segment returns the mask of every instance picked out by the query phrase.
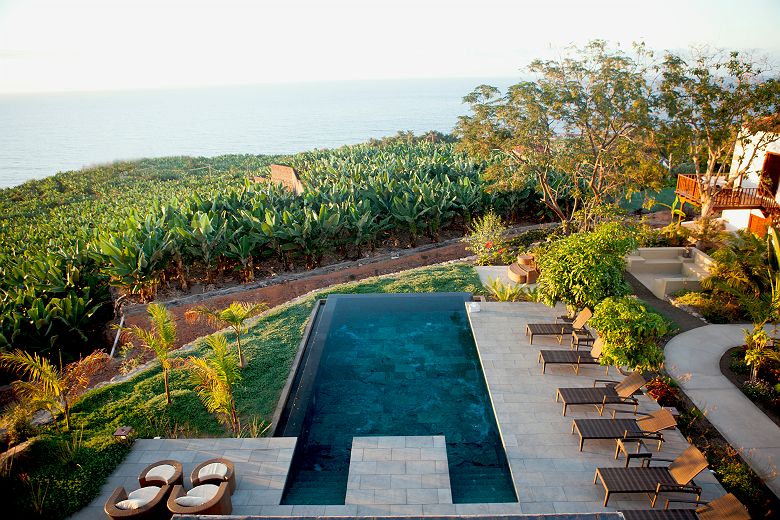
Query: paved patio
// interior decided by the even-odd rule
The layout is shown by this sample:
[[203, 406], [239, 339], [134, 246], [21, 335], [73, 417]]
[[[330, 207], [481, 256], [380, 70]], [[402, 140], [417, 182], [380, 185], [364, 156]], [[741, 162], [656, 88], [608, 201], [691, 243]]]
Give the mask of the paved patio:
[[[562, 405], [555, 402], [555, 389], [559, 387], [576, 387], [591, 386], [594, 378], [604, 378], [604, 369], [598, 366], [585, 366], [577, 376], [569, 365], [548, 365], [546, 374], [542, 375], [537, 361], [538, 351], [544, 348], [563, 348], [554, 337], [534, 337], [534, 345], [530, 347], [524, 333], [528, 322], [547, 322], [566, 311], [563, 307], [552, 309], [542, 304], [489, 302], [480, 304], [481, 312], [469, 314], [496, 413], [523, 513], [550, 513], [589, 512], [647, 508], [650, 502], [645, 495], [615, 495], [610, 501], [608, 509], [603, 507], [604, 490], [601, 484], [592, 485], [596, 467], [623, 466], [624, 460], [614, 461], [614, 441], [586, 441], [582, 452], [578, 451], [579, 436], [570, 434], [573, 418], [599, 417], [594, 407], [577, 406], [570, 407], [566, 417], [562, 416]], [[675, 458], [689, 445], [678, 430], [664, 433], [666, 441], [658, 457]], [[710, 471], [704, 471], [695, 481], [704, 488], [703, 499], [708, 500], [726, 494]], [[653, 400], [644, 395], [639, 398], [641, 411], [651, 411], [659, 407]]]
[[721, 373], [719, 365], [721, 356], [730, 348], [744, 344], [743, 329], [753, 327], [746, 325], [709, 325], [686, 332], [673, 338], [665, 347], [667, 369], [710, 422], [740, 454], [750, 466], [764, 481], [774, 494], [780, 497], [780, 428], [761, 411], [736, 387]]
[[[582, 452], [578, 451], [579, 437], [570, 433], [573, 418], [599, 416], [593, 407], [570, 407], [566, 417], [562, 417], [562, 405], [554, 402], [556, 387], [590, 387], [593, 379], [605, 377], [603, 367], [583, 366], [578, 377], [570, 366], [550, 365], [543, 376], [536, 357], [540, 348], [569, 348], [553, 338], [538, 336], [530, 347], [524, 333], [526, 323], [551, 321], [564, 308], [550, 309], [540, 303], [480, 303], [481, 311], [469, 314], [503, 440], [519, 502], [504, 504], [450, 504], [435, 463], [442, 455], [435, 452], [441, 441], [434, 438], [430, 441], [432, 454], [423, 461], [421, 449], [409, 448], [407, 438], [385, 438], [390, 454], [366, 448], [368, 439], [359, 439], [352, 449], [363, 453], [351, 461], [352, 497], [356, 502], [365, 502], [366, 493], [355, 493], [355, 489], [370, 490], [373, 502], [334, 506], [302, 506], [278, 505], [295, 442], [293, 438], [245, 439], [139, 440], [128, 457], [104, 486], [100, 496], [88, 507], [73, 517], [80, 520], [102, 518], [103, 502], [118, 484], [135, 490], [138, 473], [150, 462], [170, 458], [183, 462], [186, 477], [197, 463], [215, 456], [223, 456], [235, 462], [239, 482], [233, 498], [233, 514], [275, 516], [438, 515], [588, 513], [650, 507], [645, 495], [614, 495], [608, 509], [602, 506], [604, 491], [601, 484], [593, 485], [593, 479], [596, 467], [623, 466], [624, 460], [614, 461], [614, 441], [587, 441]], [[665, 432], [666, 441], [659, 456], [673, 459], [689, 445], [678, 431]], [[705, 471], [695, 480], [704, 488], [703, 499], [709, 500], [725, 493], [712, 474]], [[406, 478], [395, 478], [406, 482], [405, 493], [382, 493], [378, 482], [390, 480], [390, 490], [395, 476], [402, 464]], [[423, 486], [423, 478], [418, 474], [420, 486], [408, 487], [409, 475], [415, 472], [429, 475], [430, 486]], [[365, 471], [373, 463], [364, 486], [362, 475], [356, 487], [352, 469]], [[641, 396], [640, 410], [649, 411], [658, 407], [651, 399]], [[390, 499], [377, 503], [377, 493]], [[396, 464], [379, 463], [389, 457]], [[393, 447], [398, 448], [399, 458], [393, 456]]]

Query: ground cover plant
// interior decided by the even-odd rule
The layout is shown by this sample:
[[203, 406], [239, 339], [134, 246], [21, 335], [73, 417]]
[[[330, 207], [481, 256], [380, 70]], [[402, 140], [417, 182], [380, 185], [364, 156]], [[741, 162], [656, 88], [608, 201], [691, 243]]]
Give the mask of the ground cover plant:
[[[191, 351], [171, 352], [172, 367], [170, 377], [171, 405], [166, 405], [165, 386], [159, 363], [127, 381], [90, 391], [72, 407], [71, 416], [74, 435], [47, 428], [34, 444], [26, 462], [17, 464], [0, 476], [0, 496], [17, 517], [33, 517], [62, 518], [85, 506], [97, 495], [104, 480], [129, 451], [126, 446], [115, 441], [112, 434], [118, 426], [130, 425], [143, 437], [163, 436], [168, 437], [228, 436], [228, 429], [209, 413], [200, 399], [184, 361], [189, 357], [207, 358], [212, 350], [202, 338]], [[240, 373], [241, 381], [232, 380], [232, 395], [245, 435], [251, 434], [252, 426], [271, 419], [315, 300], [331, 293], [432, 292], [461, 291], [480, 293], [484, 291], [473, 267], [465, 264], [444, 264], [332, 287], [276, 308], [261, 316], [241, 337], [247, 365]], [[235, 352], [235, 334], [225, 333], [231, 351]], [[75, 434], [79, 440], [74, 444]]]

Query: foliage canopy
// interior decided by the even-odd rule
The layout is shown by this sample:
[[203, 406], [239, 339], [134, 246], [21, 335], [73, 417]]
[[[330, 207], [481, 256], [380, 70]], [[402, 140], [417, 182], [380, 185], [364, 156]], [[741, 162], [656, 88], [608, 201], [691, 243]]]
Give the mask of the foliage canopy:
[[577, 233], [560, 239], [542, 247], [536, 257], [541, 273], [537, 281], [538, 295], [539, 300], [551, 306], [560, 301], [577, 308], [594, 307], [605, 298], [628, 294], [630, 290], [623, 277], [625, 266], [625, 255], [636, 247], [637, 243], [634, 231], [621, 223], [613, 222], [599, 225], [594, 231]]

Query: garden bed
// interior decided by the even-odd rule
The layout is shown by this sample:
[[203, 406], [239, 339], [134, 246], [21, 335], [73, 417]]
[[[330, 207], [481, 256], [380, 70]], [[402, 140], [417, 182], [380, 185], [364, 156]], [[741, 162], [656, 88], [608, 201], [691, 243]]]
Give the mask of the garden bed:
[[[746, 382], [750, 380], [750, 371], [746, 365], [744, 370], [739, 368], [741, 364], [737, 362], [741, 356], [744, 361], [744, 355], [739, 356], [739, 353], [744, 351], [744, 347], [734, 347], [725, 352], [720, 360], [720, 369], [722, 374], [733, 384], [739, 389], [742, 390]], [[754, 394], [742, 392], [770, 419], [780, 427], [780, 397], [776, 397], [773, 402], [767, 402], [756, 398]]]
[[657, 385], [650, 381], [648, 388], [653, 388], [651, 395], [657, 396], [660, 405], [675, 407], [679, 412], [678, 427], [688, 441], [702, 451], [708, 460], [710, 469], [715, 473], [718, 480], [728, 492], [733, 493], [749, 510], [753, 519], [776, 518], [780, 510], [780, 501], [741, 457], [738, 451], [733, 448], [688, 397], [677, 386]]

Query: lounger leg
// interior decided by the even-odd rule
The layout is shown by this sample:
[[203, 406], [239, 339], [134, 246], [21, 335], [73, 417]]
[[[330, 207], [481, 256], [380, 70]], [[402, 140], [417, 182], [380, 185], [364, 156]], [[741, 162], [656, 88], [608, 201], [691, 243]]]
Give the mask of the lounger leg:
[[608, 491], [605, 492], [605, 497], [603, 505], [604, 505], [605, 508], [608, 505], [608, 501], [610, 497], [610, 492]]
[[578, 375], [580, 365], [578, 361], [574, 368], [575, 372], [575, 375]]
[[574, 420], [572, 421], [571, 434], [574, 434], [575, 430], [575, 422]]
[[655, 492], [651, 501], [651, 509], [654, 508], [656, 502], [659, 494], [660, 492], [660, 484], [658, 484], [656, 488]]
[[559, 402], [560, 392], [558, 391], [556, 391], [556, 396], [555, 401], [558, 402]]
[[580, 436], [579, 451], [581, 452], [583, 450], [584, 438], [581, 434]]
[[567, 403], [565, 401], [563, 404], [563, 410], [562, 415], [565, 416], [566, 416], [567, 407]]

